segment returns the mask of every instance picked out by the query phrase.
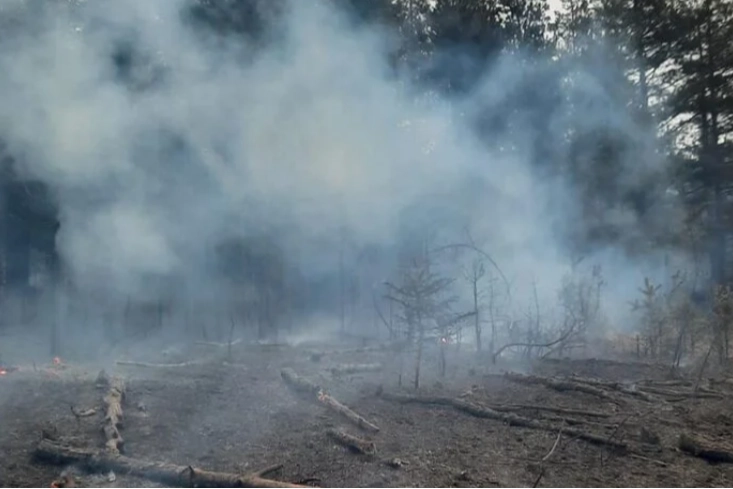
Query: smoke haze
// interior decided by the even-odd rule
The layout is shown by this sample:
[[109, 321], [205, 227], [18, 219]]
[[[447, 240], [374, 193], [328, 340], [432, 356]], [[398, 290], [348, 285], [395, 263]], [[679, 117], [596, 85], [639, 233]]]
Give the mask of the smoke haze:
[[[390, 37], [377, 27], [356, 27], [323, 1], [290, 1], [263, 41], [247, 42], [203, 36], [183, 13], [191, 5], [183, 0], [90, 1], [57, 8], [19, 1], [3, 3], [3, 8], [28, 22], [28, 28], [12, 29], [0, 45], [0, 129], [23, 174], [41, 180], [54, 189], [62, 223], [56, 241], [66, 268], [79, 290], [144, 298], [172, 290], [189, 300], [216, 301], [228, 292], [212, 270], [212, 249], [229, 238], [272, 235], [292, 266], [307, 278], [337, 272], [342, 238], [361, 248], [385, 249], [389, 259], [367, 273], [375, 284], [388, 278], [400, 244], [424, 231], [436, 232], [438, 245], [465, 240], [464, 230], [494, 258], [511, 284], [514, 305], [526, 309], [536, 282], [543, 310], [556, 308], [557, 291], [578, 253], [568, 246], [567, 235], [583, 214], [575, 182], [539, 170], [538, 161], [568, 157], [560, 140], [567, 127], [614, 131], [636, 144], [623, 168], [630, 183], [664, 169], [645, 135], [592, 77], [579, 76], [559, 94], [568, 103], [545, 114], [539, 104], [531, 112], [547, 119], [540, 132], [521, 110], [511, 120], [511, 132], [495, 131], [487, 143], [475, 129], [476, 112], [505, 111], [526, 101], [515, 99], [518, 84], [541, 93], [544, 59], [507, 55], [486, 69], [476, 89], [448, 100], [408, 82], [389, 65]], [[666, 267], [660, 257], [633, 259], [617, 248], [585, 250], [583, 265], [600, 263], [607, 283], [610, 323], [624, 328], [626, 305], [646, 274], [663, 279]], [[646, 224], [625, 210], [604, 209], [604, 217], [643, 237]], [[596, 105], [579, 108], [578, 100], [600, 100]], [[657, 219], [674, 219], [674, 214], [659, 210]]]

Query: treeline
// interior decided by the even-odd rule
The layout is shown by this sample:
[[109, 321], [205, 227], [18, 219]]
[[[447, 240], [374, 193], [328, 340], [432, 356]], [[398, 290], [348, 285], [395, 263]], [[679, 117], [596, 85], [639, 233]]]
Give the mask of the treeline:
[[[578, 205], [559, 231], [569, 247], [581, 255], [595, 246], [613, 244], [637, 255], [659, 247], [676, 247], [708, 261], [713, 284], [727, 283], [731, 277], [730, 235], [733, 143], [733, 2], [722, 0], [563, 0], [561, 11], [551, 13], [548, 0], [328, 0], [356, 25], [377, 25], [390, 35], [389, 58], [395, 77], [410, 80], [416, 90], [439, 94], [444, 100], [458, 100], [478, 90], [487, 75], [512, 58], [519, 72], [498, 102], [477, 103], [465, 116], [488, 147], [530, 155], [538, 174], [570, 182]], [[53, 189], [44, 189], [41, 183], [21, 181], [12, 170], [17, 155], [6, 155], [2, 210], [4, 282], [8, 288], [30, 284], [32, 250], [47, 256], [52, 270], [60, 270], [52, 241], [60, 223], [52, 204]], [[231, 39], [243, 39], [242, 60], [255, 57], [279, 38], [288, 4], [286, 0], [192, 0], [183, 17], [203, 42], [231, 46]], [[264, 304], [261, 324], [277, 323], [272, 316], [293, 307], [306, 307], [306, 280], [291, 270], [284, 253], [264, 238], [249, 236], [219, 245], [215, 253], [227, 258], [221, 273], [237, 283], [249, 283], [262, 292], [256, 299]], [[164, 70], [135, 70], [135, 65], [156, 63], [137, 46], [122, 41], [111, 59], [120, 80], [132, 90], [144, 90], [164, 78]], [[367, 295], [359, 284], [359, 272], [348, 271], [344, 261], [329, 277], [314, 278], [312, 284], [339, 297], [343, 325], [349, 296]], [[28, 9], [49, 8], [42, 2], [28, 2]], [[62, 8], [73, 8], [84, 3], [61, 2]], [[531, 149], [524, 145], [531, 133]]]

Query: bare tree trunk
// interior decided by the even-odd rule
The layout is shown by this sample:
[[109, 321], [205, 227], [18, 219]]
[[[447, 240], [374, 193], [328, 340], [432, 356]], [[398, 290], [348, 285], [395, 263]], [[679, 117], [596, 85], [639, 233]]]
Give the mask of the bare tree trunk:
[[445, 377], [446, 373], [446, 354], [445, 352], [446, 348], [446, 344], [442, 341], [441, 340], [440, 349], [441, 371], [441, 377]]
[[424, 337], [424, 327], [420, 315], [418, 314], [417, 322], [418, 330], [418, 338], [417, 351], [415, 372], [414, 383], [414, 388], [417, 389], [419, 388], [419, 384], [421, 364], [423, 351]]
[[343, 237], [342, 238], [339, 250], [339, 275], [340, 297], [340, 330], [341, 334], [345, 334], [346, 318], [346, 293], [345, 274], [344, 251], [344, 247], [345, 245]]
[[473, 284], [473, 296], [475, 317], [474, 318], [474, 322], [476, 341], [476, 348], [479, 353], [482, 351], [481, 334], [482, 333], [480, 319], [478, 303], [478, 288], [477, 283], [478, 281], [476, 277], [474, 277]]
[[398, 386], [402, 388], [402, 381], [404, 370], [404, 358], [405, 352], [400, 350], [399, 355], [399, 369]]
[[389, 301], [389, 338], [390, 340], [394, 339], [394, 305], [392, 301]]
[[494, 287], [492, 281], [490, 288], [490, 294], [489, 311], [491, 327], [490, 349], [490, 353], [492, 358], [492, 363], [496, 363], [495, 351], [496, 351], [497, 330], [495, 317], [494, 310]]

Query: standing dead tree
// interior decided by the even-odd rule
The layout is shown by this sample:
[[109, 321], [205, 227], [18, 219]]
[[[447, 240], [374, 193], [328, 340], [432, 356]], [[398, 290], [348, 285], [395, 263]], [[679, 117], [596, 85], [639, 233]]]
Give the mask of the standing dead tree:
[[394, 317], [394, 312], [393, 307], [394, 303], [392, 301], [388, 301], [389, 305], [388, 312], [387, 316], [383, 313], [379, 305], [377, 295], [373, 290], [372, 295], [373, 307], [375, 312], [380, 320], [388, 331], [390, 341], [395, 338]]
[[[479, 258], [472, 261], [470, 270], [465, 270], [464, 275], [465, 279], [470, 283], [471, 287], [474, 312], [473, 318], [476, 347], [478, 353], [482, 352], [482, 326], [481, 309], [480, 305], [481, 301], [481, 293], [479, 284], [486, 273], [485, 267], [482, 260]], [[493, 354], [495, 331], [492, 329], [492, 337], [491, 354]]]
[[733, 321], [733, 289], [729, 286], [718, 286], [715, 291], [712, 327], [713, 325], [713, 336], [718, 355], [718, 361], [722, 365], [726, 362], [729, 357], [730, 343], [730, 332]]

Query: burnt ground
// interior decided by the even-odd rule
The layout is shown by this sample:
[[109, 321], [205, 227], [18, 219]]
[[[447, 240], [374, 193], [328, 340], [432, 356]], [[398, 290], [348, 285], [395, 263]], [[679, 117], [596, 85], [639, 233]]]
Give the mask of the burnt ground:
[[[375, 393], [416, 393], [409, 386], [398, 387], [399, 366], [394, 353], [345, 351], [324, 345], [299, 346], [235, 346], [231, 364], [222, 362], [226, 348], [198, 347], [175, 358], [146, 359], [160, 363], [192, 361], [200, 365], [164, 368], [118, 366], [108, 373], [125, 377], [128, 385], [124, 404], [124, 453], [130, 457], [235, 473], [247, 473], [279, 463], [284, 467], [269, 478], [324, 487], [367, 487], [634, 486], [638, 487], [729, 486], [733, 483], [733, 464], [713, 464], [677, 450], [678, 435], [689, 432], [710, 442], [725, 445], [733, 432], [733, 385], [703, 381], [708, 398], [702, 399], [671, 394], [691, 390], [685, 383], [671, 387], [664, 383], [669, 369], [657, 366], [596, 360], [541, 361], [524, 368], [525, 373], [558, 378], [573, 375], [609, 381], [624, 381], [632, 389], [655, 380], [661, 393], [649, 401], [608, 388], [608, 398], [577, 391], [560, 392], [544, 386], [511, 382], [501, 375], [501, 368], [450, 358], [446, 378], [438, 375], [436, 364], [426, 364], [420, 394], [459, 397], [479, 405], [496, 406], [526, 404], [605, 412], [609, 417], [566, 416], [526, 409], [515, 413], [552, 425], [554, 431], [540, 431], [475, 417], [447, 406], [395, 403]], [[88, 474], [79, 468], [50, 465], [34, 458], [34, 449], [42, 436], [66, 445], [99, 449], [103, 446], [102, 414], [77, 419], [71, 409], [101, 408], [104, 389], [95, 385], [98, 369], [68, 362], [61, 368], [37, 366], [0, 377], [0, 486], [47, 487], [64, 471], [74, 475], [79, 486], [110, 487], [162, 487], [156, 483], [124, 474]], [[382, 429], [375, 435], [366, 434], [306, 396], [297, 394], [283, 382], [280, 373], [285, 366], [320, 384], [331, 394]], [[376, 442], [376, 456], [357, 455], [333, 442], [325, 432], [331, 426]], [[570, 421], [574, 428], [628, 444], [628, 451], [621, 452], [573, 438], [557, 432]], [[328, 369], [338, 363], [383, 363], [382, 372], [335, 376]], [[330, 352], [317, 361], [312, 358], [313, 350]], [[387, 463], [397, 458], [403, 463], [396, 468]]]

